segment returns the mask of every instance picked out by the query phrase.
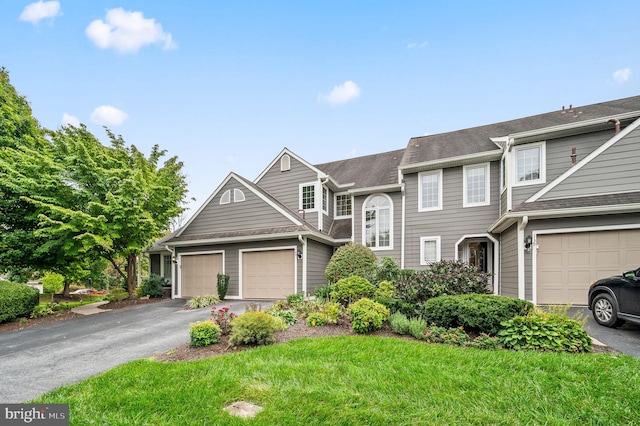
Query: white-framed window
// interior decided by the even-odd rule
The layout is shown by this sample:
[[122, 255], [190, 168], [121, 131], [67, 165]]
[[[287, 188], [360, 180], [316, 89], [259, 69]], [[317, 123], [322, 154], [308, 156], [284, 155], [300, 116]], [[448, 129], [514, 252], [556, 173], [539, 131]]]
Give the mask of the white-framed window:
[[289, 155], [288, 154], [284, 154], [281, 158], [281, 163], [280, 161], [281, 168], [281, 172], [288, 171], [290, 170], [291, 166], [291, 160]]
[[352, 197], [348, 194], [345, 193], [341, 194], [335, 194], [335, 217], [350, 217], [352, 214]]
[[490, 163], [484, 163], [484, 164], [464, 166], [463, 169], [463, 207], [485, 206], [490, 204]]
[[442, 169], [439, 170], [419, 173], [419, 211], [423, 211], [442, 210]]
[[222, 195], [220, 199], [220, 204], [226, 204], [230, 203], [231, 197], [231, 190], [226, 190]]
[[392, 202], [389, 196], [382, 194], [369, 196], [363, 205], [363, 245], [375, 249], [392, 249]]
[[420, 265], [427, 265], [441, 260], [441, 236], [433, 236], [431, 237], [420, 237]]
[[162, 269], [162, 276], [168, 279], [171, 283], [172, 279], [172, 259], [171, 255], [163, 255], [162, 258], [163, 262]]
[[328, 202], [329, 204], [328, 197], [328, 190], [327, 188], [323, 186], [322, 189], [322, 211], [326, 214], [328, 214]]
[[300, 203], [299, 208], [305, 210], [311, 210], [315, 209], [315, 190], [316, 186], [315, 183], [310, 183], [306, 184], [301, 184], [299, 188], [300, 188]]
[[234, 189], [234, 202], [241, 202], [245, 201], [245, 196], [242, 190], [238, 189]]
[[546, 168], [545, 164], [546, 152], [546, 145], [543, 141], [539, 143], [531, 144], [515, 147], [513, 151], [515, 168], [514, 177], [515, 181], [513, 186], [520, 186], [534, 184], [544, 183], [546, 179]]
[[507, 186], [507, 159], [506, 155], [503, 154], [503, 156], [501, 160], [501, 170], [500, 168], [501, 176], [500, 175], [501, 182], [501, 191], [505, 190]]

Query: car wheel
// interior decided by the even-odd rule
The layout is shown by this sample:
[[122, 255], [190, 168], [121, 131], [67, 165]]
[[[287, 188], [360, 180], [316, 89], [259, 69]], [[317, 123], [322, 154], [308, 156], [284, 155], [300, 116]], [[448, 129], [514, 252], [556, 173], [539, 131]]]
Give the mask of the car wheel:
[[593, 318], [601, 325], [609, 327], [616, 327], [622, 324], [624, 321], [617, 319], [617, 310], [610, 295], [603, 293], [596, 296], [593, 301]]

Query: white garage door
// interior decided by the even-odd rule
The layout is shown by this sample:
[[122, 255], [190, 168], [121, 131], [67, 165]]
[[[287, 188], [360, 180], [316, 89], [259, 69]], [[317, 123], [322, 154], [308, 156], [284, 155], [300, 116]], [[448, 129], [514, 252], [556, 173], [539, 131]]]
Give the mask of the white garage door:
[[244, 299], [281, 299], [295, 292], [295, 255], [294, 250], [289, 249], [285, 250], [276, 250], [243, 252], [242, 257], [242, 294]]
[[181, 256], [181, 298], [190, 298], [196, 296], [213, 295], [217, 295], [217, 274], [223, 272], [222, 263], [222, 253], [208, 254], [186, 255]]
[[537, 304], [563, 304], [586, 305], [588, 288], [593, 280], [614, 275], [618, 275], [624, 271], [637, 268], [640, 264], [640, 229], [634, 230], [603, 231], [542, 235], [537, 235]]

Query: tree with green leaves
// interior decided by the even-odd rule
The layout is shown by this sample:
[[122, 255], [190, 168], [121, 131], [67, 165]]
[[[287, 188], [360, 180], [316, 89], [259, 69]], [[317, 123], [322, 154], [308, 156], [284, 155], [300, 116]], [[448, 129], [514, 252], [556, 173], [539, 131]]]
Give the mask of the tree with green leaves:
[[[0, 239], [0, 248], [6, 248], [10, 242], [29, 241], [31, 246], [21, 246], [17, 252], [0, 260], [0, 266], [9, 261], [32, 262], [35, 267], [77, 277], [89, 268], [97, 256], [106, 259], [126, 282], [129, 295], [135, 295], [137, 259], [143, 249], [168, 230], [171, 222], [183, 212], [186, 193], [186, 178], [182, 171], [183, 164], [175, 156], [160, 162], [167, 152], [155, 145], [148, 158], [133, 145], [127, 146], [122, 138], [107, 130], [111, 146], [105, 146], [82, 125], [78, 127], [68, 126], [56, 131], [28, 128], [37, 142], [29, 143], [28, 138], [9, 135], [0, 150], [0, 195], [8, 197], [29, 212], [28, 221], [11, 224], [0, 218], [0, 225], [5, 231]], [[11, 204], [0, 206], [10, 213]], [[8, 77], [1, 84], [10, 88]], [[7, 120], [17, 119], [9, 114]], [[125, 259], [124, 266], [118, 259]]]

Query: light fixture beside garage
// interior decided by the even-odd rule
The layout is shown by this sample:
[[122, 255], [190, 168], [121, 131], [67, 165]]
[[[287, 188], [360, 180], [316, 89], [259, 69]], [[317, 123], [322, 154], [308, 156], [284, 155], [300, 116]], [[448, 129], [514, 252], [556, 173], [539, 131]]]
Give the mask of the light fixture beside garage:
[[524, 246], [525, 250], [530, 251], [531, 251], [533, 241], [531, 236], [530, 235], [526, 237], [524, 241]]
[[296, 256], [298, 260], [302, 259], [302, 253], [299, 249], [298, 251], [297, 249]]

